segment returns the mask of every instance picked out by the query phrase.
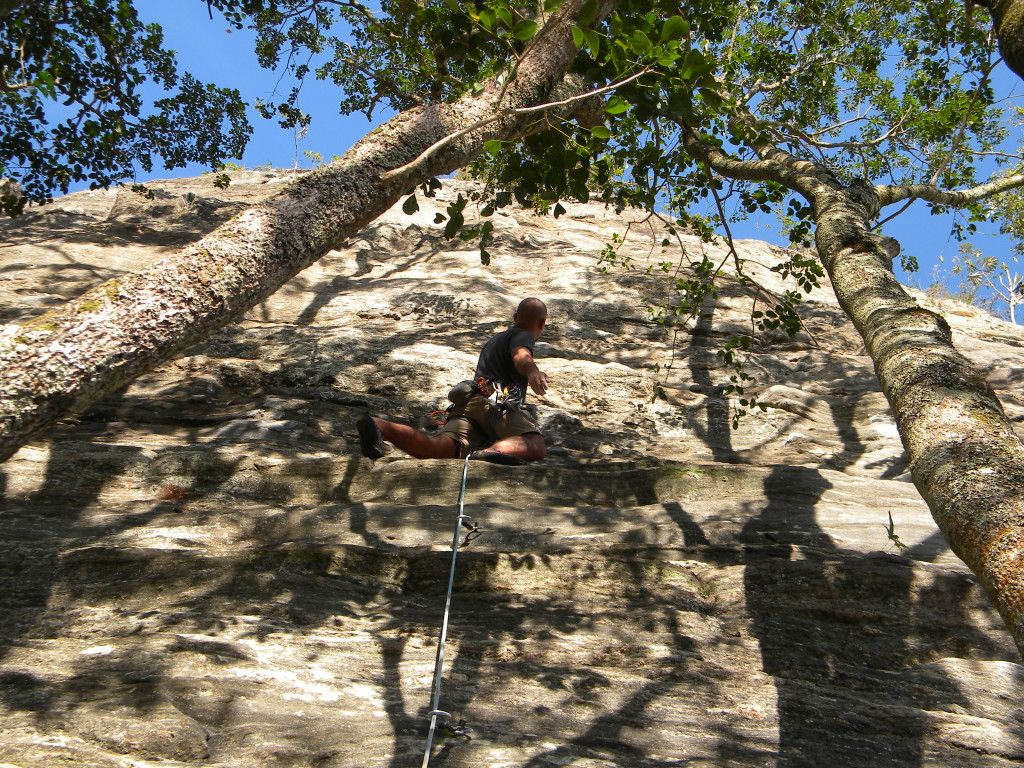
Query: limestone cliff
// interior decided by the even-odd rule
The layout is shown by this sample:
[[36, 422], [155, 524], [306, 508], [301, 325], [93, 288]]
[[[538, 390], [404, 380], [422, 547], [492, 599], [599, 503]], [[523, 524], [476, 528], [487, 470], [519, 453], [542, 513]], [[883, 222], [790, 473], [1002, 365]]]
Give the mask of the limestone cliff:
[[[473, 739], [441, 739], [432, 766], [643, 766], [1009, 766], [1024, 763], [1023, 673], [1016, 651], [970, 572], [949, 553], [907, 475], [899, 439], [858, 337], [824, 287], [807, 297], [798, 338], [764, 339], [747, 361], [766, 411], [747, 414], [735, 431], [718, 348], [748, 323], [755, 292], [730, 277], [691, 329], [666, 331], [645, 308], [669, 289], [657, 265], [680, 257], [652, 225], [593, 206], [574, 206], [558, 220], [515, 208], [498, 214], [492, 264], [484, 267], [472, 245], [446, 240], [432, 221], [458, 182], [412, 217], [395, 210], [305, 272], [241, 322], [36, 441], [0, 467], [0, 766], [287, 766], [377, 768], [421, 765], [462, 463], [412, 460], [397, 451], [374, 464], [358, 456], [353, 423], [365, 410], [425, 424], [451, 385], [471, 374], [480, 340], [505, 324], [520, 297], [545, 298], [551, 317], [536, 354], [553, 387], [534, 403], [552, 449], [549, 459], [526, 468], [470, 464], [466, 510], [480, 529], [460, 552], [441, 705], [471, 726]], [[208, 177], [155, 184], [150, 201], [123, 189], [72, 195], [0, 225], [0, 314], [12, 325], [200, 236], [278, 187], [287, 173], [243, 172], [223, 191]], [[1024, 332], [967, 306], [941, 306], [961, 349], [985, 371], [1016, 424], [1024, 420]], [[743, 240], [748, 269], [776, 294], [775, 248]], [[602, 271], [597, 256], [617, 232], [633, 268]], [[726, 261], [724, 249], [684, 237], [686, 252]], [[888, 540], [889, 514], [905, 550]]]

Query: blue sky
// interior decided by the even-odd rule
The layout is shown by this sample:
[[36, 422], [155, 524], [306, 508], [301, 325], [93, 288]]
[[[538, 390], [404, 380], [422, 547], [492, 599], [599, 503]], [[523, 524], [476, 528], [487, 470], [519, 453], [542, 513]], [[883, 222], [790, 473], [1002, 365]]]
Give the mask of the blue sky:
[[[290, 82], [281, 82], [279, 74], [259, 68], [253, 50], [253, 35], [245, 30], [234, 30], [215, 12], [212, 22], [202, 4], [196, 0], [135, 0], [142, 20], [159, 23], [164, 29], [167, 45], [178, 52], [179, 66], [207, 82], [237, 87], [250, 105], [260, 98], [271, 98], [276, 90], [287, 92]], [[303, 87], [302, 107], [315, 116], [304, 137], [250, 112], [255, 131], [240, 164], [250, 168], [268, 164], [276, 168], [311, 167], [312, 163], [306, 153], [317, 153], [326, 160], [341, 154], [387, 116], [379, 115], [373, 124], [361, 115], [338, 115], [338, 88], [311, 78]], [[959, 243], [950, 236], [951, 218], [930, 216], [925, 205], [918, 202], [886, 228], [886, 233], [900, 240], [904, 252], [916, 257], [921, 267], [914, 275], [899, 274], [903, 281], [925, 289], [937, 276], [948, 278], [949, 261], [958, 253]], [[733, 226], [736, 237], [752, 237], [785, 245], [784, 240], [774, 233], [772, 216]], [[1008, 262], [1011, 258], [1009, 239], [993, 234], [992, 228], [973, 241], [986, 252]], [[199, 174], [207, 169], [197, 167], [169, 171], [158, 169], [142, 180]], [[1019, 95], [1024, 87], [1005, 67], [1000, 87], [1015, 88]], [[1014, 146], [1020, 137], [1013, 137]]]
[[[190, 72], [202, 81], [239, 89], [245, 101], [252, 105], [260, 98], [271, 99], [276, 90], [286, 95], [291, 87], [291, 81], [281, 81], [279, 74], [260, 68], [253, 51], [254, 35], [248, 30], [234, 30], [215, 10], [211, 21], [204, 5], [194, 0], [135, 0], [141, 20], [160, 24], [164, 31], [166, 45], [176, 51], [180, 69]], [[325, 160], [342, 153], [381, 121], [371, 123], [362, 115], [343, 116], [338, 113], [339, 94], [336, 86], [320, 82], [311, 77], [303, 86], [303, 107], [316, 116], [301, 140], [294, 131], [280, 128], [275, 121], [264, 119], [251, 108], [249, 118], [255, 130], [240, 164], [251, 167], [269, 164], [277, 168], [311, 167], [311, 162], [303, 152], [319, 152]], [[176, 176], [194, 175], [207, 169], [198, 166], [171, 172]], [[169, 172], [156, 168], [149, 178], [166, 178]]]

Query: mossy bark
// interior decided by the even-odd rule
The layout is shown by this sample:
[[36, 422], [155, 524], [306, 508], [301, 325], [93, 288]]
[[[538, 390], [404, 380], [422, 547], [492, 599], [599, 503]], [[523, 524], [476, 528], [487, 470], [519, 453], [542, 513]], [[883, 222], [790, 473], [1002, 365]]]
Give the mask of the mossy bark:
[[1000, 52], [1007, 66], [1020, 77], [1024, 78], [1024, 0], [992, 0], [983, 4], [991, 9]]
[[950, 329], [941, 316], [920, 307], [896, 281], [880, 237], [871, 233], [865, 223], [875, 214], [862, 189], [853, 192], [836, 184], [819, 186], [814, 201], [817, 218], [817, 249], [842, 306], [861, 334], [895, 418], [908, 455], [913, 479], [952, 550], [977, 574], [1008, 627], [1019, 650], [1024, 654], [1024, 450], [986, 378], [952, 345]]
[[816, 248], [841, 306], [863, 338], [881, 386], [893, 412], [910, 464], [912, 477], [951, 549], [976, 573], [1003, 618], [1019, 650], [1024, 656], [1024, 449], [984, 376], [953, 346], [949, 326], [938, 314], [921, 308], [896, 280], [884, 239], [867, 226], [879, 214], [883, 195], [894, 190], [863, 183], [843, 185], [828, 169], [811, 161], [801, 160], [774, 146], [762, 146], [758, 162], [735, 161], [688, 131], [686, 148], [725, 177], [778, 182], [803, 195], [812, 205], [816, 224]]
[[[0, 336], [0, 461], [9, 457], [27, 440], [57, 420], [84, 407], [223, 327], [275, 292], [284, 283], [380, 215], [418, 183], [457, 170], [479, 154], [486, 140], [510, 140], [547, 126], [543, 112], [513, 114], [510, 110], [548, 104], [577, 53], [569, 30], [582, 0], [572, 0], [540, 33], [518, 65], [516, 76], [505, 90], [494, 81], [481, 93], [449, 104], [433, 104], [402, 113], [360, 141], [339, 160], [300, 178], [277, 196], [247, 210], [206, 237], [141, 274], [99, 287], [24, 326], [8, 326]], [[409, 165], [431, 147], [436, 149], [409, 173], [386, 174]], [[484, 126], [435, 148], [438, 141], [490, 119]]]

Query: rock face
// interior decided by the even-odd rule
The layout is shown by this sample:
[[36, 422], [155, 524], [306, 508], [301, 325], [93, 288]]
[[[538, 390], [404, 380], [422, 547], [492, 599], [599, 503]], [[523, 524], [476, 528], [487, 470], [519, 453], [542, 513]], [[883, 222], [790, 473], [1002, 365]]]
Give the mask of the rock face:
[[[732, 334], [749, 328], [755, 292], [731, 276], [691, 328], [665, 330], [645, 308], [671, 290], [659, 263], [691, 260], [704, 249], [726, 264], [725, 250], [688, 237], [667, 248], [657, 227], [592, 206], [575, 206], [558, 220], [519, 209], [497, 214], [492, 265], [484, 267], [472, 245], [443, 239], [433, 215], [464, 186], [452, 181], [412, 218], [394, 210], [216, 337], [58, 427], [0, 466], [0, 766], [278, 766], [397, 768], [422, 764], [463, 463], [413, 460], [396, 451], [374, 464], [358, 455], [353, 423], [364, 410], [424, 424], [450, 386], [471, 374], [481, 340], [506, 325], [519, 298], [534, 294], [547, 300], [551, 318], [537, 355], [553, 387], [534, 403], [552, 450], [547, 460], [527, 467], [469, 466], [464, 511], [478, 527], [459, 551], [440, 707], [472, 727], [472, 740], [440, 734], [432, 766], [707, 766], [1006, 766], [1024, 764], [1023, 668], [1008, 636], [969, 571], [948, 551], [909, 479], [898, 435], [858, 338], [824, 287], [811, 292], [803, 307], [804, 333], [753, 349], [746, 366], [767, 409], [743, 416], [736, 431], [719, 350]], [[124, 190], [75, 194], [2, 224], [0, 312], [14, 324], [123, 271], [138, 270], [276, 189], [288, 174], [245, 172], [223, 191], [207, 177], [156, 184], [150, 201]], [[943, 306], [961, 349], [985, 370], [1014, 422], [1023, 420], [1024, 333], [967, 306]], [[743, 240], [747, 271], [762, 281], [759, 308], [785, 288], [772, 271], [778, 249]], [[603, 271], [597, 257], [616, 232], [632, 268]], [[887, 538], [890, 515], [902, 549]]]

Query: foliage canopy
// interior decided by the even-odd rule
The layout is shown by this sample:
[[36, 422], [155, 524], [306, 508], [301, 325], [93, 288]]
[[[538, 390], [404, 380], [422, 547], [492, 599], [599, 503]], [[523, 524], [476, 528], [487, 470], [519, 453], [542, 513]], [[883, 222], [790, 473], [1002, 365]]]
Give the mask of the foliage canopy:
[[[596, 86], [621, 83], [605, 102], [606, 124], [587, 130], [567, 123], [513, 145], [492, 146], [475, 170], [523, 200], [586, 199], [595, 193], [618, 205], [668, 209], [687, 221], [695, 203], [724, 188], [734, 196], [730, 216], [770, 208], [791, 225], [796, 242], [808, 237], [806, 202], [792, 202], [776, 183], [714, 179], [682, 142], [681, 128], [696, 131], [712, 145], [739, 159], [755, 157], [765, 142], [836, 171], [842, 179], [892, 185], [928, 184], [946, 190], [979, 184], [979, 158], [999, 159], [1007, 130], [991, 73], [1000, 64], [990, 17], [981, 7], [968, 14], [958, 2], [844, 0], [838, 3], [771, 0], [694, 1], [685, 5], [639, 0], [610, 4], [586, 3], [574, 37], [580, 52], [573, 68]], [[513, 77], [517, 58], [560, 3], [516, 4], [501, 0], [461, 3], [445, 0], [421, 3], [398, 0], [371, 9], [359, 3], [280, 3], [259, 18], [261, 64], [286, 66], [300, 79], [313, 73], [340, 86], [340, 111], [372, 113], [381, 106], [398, 111], [423, 103], [449, 101], [477, 87], [484, 78], [503, 71]], [[261, 109], [292, 125], [306, 121], [298, 86], [279, 104], [265, 103]], [[956, 226], [969, 232], [971, 221], [987, 214], [973, 200]], [[949, 208], [945, 203], [931, 202], [938, 214]]]
[[[86, 182], [97, 188], [134, 177], [138, 169], [149, 171], [158, 158], [168, 170], [196, 162], [214, 167], [228, 158], [240, 156], [251, 131], [238, 90], [204, 83], [179, 69], [173, 52], [166, 49], [159, 26], [142, 24], [130, 0], [44, 0], [29, 2], [6, 0], [0, 4], [0, 175], [18, 181], [22, 196], [8, 195], [1, 200], [5, 213], [19, 213], [26, 202], [46, 202], [55, 191], [66, 192], [72, 183]], [[204, 6], [223, 12], [230, 23], [240, 27], [246, 14], [260, 11], [263, 4], [255, 0], [204, 0]], [[167, 95], [152, 98], [160, 90]]]
[[[682, 139], [687, 130], [739, 159], [755, 157], [765, 142], [834, 170], [844, 179], [899, 185], [927, 183], [948, 189], [978, 184], [978, 157], [996, 157], [1007, 132], [991, 76], [999, 61], [990, 16], [982, 7], [967, 13], [959, 2], [736, 0], [679, 4], [646, 0], [613, 3], [588, 1], [572, 34], [580, 51], [573, 69], [597, 87], [620, 83], [605, 101], [606, 124], [588, 129], [566, 123], [512, 145], [492, 146], [475, 170], [522, 200], [588, 199], [593, 193], [620, 206], [659, 208], [692, 225], [694, 204], [724, 190], [730, 217], [767, 209], [779, 213], [799, 242], [809, 235], [807, 203], [789, 198], [777, 181], [721, 180], [696, 158]], [[196, 161], [214, 167], [241, 152], [250, 130], [237, 90], [202, 84], [178, 68], [157, 27], [142, 25], [130, 0], [24, 3], [9, 0], [0, 7], [3, 76], [0, 80], [0, 163], [4, 174], [20, 181], [26, 200], [38, 201], [76, 181], [108, 186], [161, 159], [168, 169]], [[290, 0], [201, 0], [236, 25], [251, 23], [259, 33], [256, 54], [264, 67], [284, 67], [297, 81], [285, 98], [258, 104], [261, 113], [294, 127], [308, 123], [300, 83], [313, 75], [339, 86], [339, 111], [349, 114], [453, 101], [495, 74], [513, 77], [520, 55], [561, 6], [560, 0], [523, 4], [499, 0], [477, 2], [386, 0], [373, 7], [351, 0], [312, 3]], [[146, 82], [169, 91], [167, 97], [146, 102]], [[716, 205], [707, 224], [728, 222]], [[974, 202], [966, 219], [986, 215]]]

